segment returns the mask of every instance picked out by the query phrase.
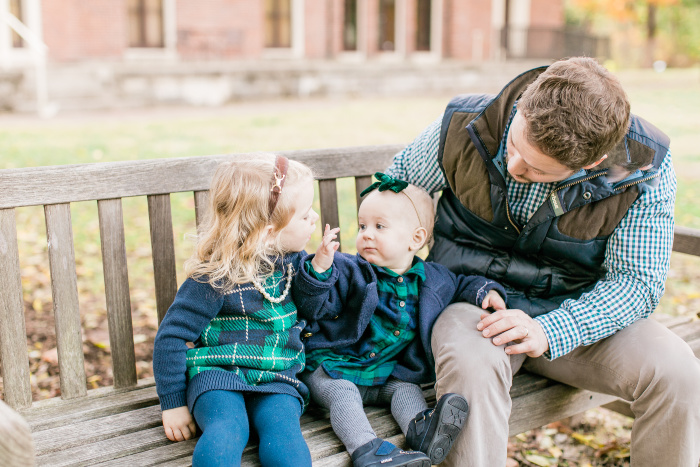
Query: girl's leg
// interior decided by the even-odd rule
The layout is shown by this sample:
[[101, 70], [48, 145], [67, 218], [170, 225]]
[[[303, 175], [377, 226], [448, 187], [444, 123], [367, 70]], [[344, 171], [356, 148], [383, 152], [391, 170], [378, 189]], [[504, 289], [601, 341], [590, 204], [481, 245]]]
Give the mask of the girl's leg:
[[284, 467], [311, 467], [311, 461], [310, 452], [301, 432], [300, 424], [301, 406], [297, 398], [286, 394], [272, 394], [268, 395], [249, 395], [247, 403], [251, 424], [259, 436], [259, 455], [262, 466]]
[[237, 392], [220, 390], [211, 390], [200, 395], [195, 404], [193, 411], [193, 415], [202, 432], [194, 451], [192, 462], [192, 467], [205, 466], [240, 466], [242, 453], [247, 443], [249, 435], [249, 424], [243, 395]]

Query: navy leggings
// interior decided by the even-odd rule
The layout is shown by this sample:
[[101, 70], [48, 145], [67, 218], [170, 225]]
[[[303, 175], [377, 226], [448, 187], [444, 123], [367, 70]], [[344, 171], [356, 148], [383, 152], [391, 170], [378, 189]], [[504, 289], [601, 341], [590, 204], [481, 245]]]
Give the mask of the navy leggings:
[[192, 462], [193, 467], [210, 466], [240, 466], [243, 451], [247, 443], [251, 429], [257, 433], [259, 438], [259, 455], [262, 466], [311, 467], [311, 456], [307, 445], [301, 433], [300, 422], [301, 407], [298, 398], [284, 394], [263, 394], [257, 395], [221, 390], [211, 390], [199, 396], [194, 406], [193, 415], [202, 432], [194, 451]]

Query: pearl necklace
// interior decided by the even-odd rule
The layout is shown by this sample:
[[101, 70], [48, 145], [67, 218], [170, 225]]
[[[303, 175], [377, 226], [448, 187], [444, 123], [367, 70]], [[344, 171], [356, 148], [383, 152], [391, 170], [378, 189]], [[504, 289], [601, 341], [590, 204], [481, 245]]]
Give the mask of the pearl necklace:
[[287, 296], [289, 292], [291, 285], [293, 273], [293, 268], [291, 264], [288, 264], [287, 271], [287, 282], [284, 290], [282, 294], [278, 297], [272, 297], [254, 277], [252, 281], [254, 288], [259, 291], [264, 297], [264, 298], [273, 303], [279, 303], [283, 301]]

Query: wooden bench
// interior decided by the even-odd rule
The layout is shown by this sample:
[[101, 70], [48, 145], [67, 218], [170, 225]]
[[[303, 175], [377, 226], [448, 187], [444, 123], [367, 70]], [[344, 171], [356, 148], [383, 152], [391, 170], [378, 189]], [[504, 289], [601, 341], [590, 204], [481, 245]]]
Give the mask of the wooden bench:
[[[153, 379], [137, 380], [122, 205], [122, 197], [146, 196], [148, 201], [157, 311], [160, 321], [175, 296], [177, 288], [170, 193], [193, 192], [195, 220], [200, 221], [210, 179], [218, 163], [232, 156], [199, 157], [0, 170], [0, 353], [5, 401], [24, 416], [33, 431], [38, 465], [114, 465], [137, 466], [164, 463], [168, 465], [189, 465], [196, 440], [173, 444], [165, 438], [161, 425], [159, 404]], [[32, 402], [15, 210], [25, 206], [43, 206], [45, 214], [62, 397]], [[97, 200], [114, 386], [87, 390], [84, 363], [70, 203]], [[630, 410], [609, 396], [576, 389], [525, 372], [516, 376], [512, 390], [513, 406], [509, 429], [512, 435], [612, 402], [619, 411]], [[354, 177], [356, 194], [369, 185], [373, 172], [383, 170], [400, 147], [395, 145], [284, 152], [287, 157], [308, 163], [315, 170], [319, 184], [322, 223], [339, 224], [336, 178]], [[303, 433], [308, 442], [316, 466], [349, 465], [349, 457], [331, 429], [327, 413], [314, 407], [302, 416]], [[366, 409], [379, 436], [401, 443], [403, 438], [387, 409], [370, 408]], [[700, 352], [700, 320], [676, 317], [666, 324], [690, 344], [697, 356]], [[700, 231], [676, 228], [674, 251], [700, 256]], [[255, 447], [247, 448], [243, 465], [258, 465]], [[427, 398], [434, 400], [432, 389], [425, 388]]]

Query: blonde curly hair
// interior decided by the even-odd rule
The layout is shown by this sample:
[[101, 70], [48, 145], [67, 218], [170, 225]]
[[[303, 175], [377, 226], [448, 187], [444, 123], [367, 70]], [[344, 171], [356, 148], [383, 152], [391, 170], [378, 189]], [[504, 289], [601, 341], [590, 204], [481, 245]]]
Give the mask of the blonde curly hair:
[[196, 251], [185, 263], [186, 276], [199, 280], [203, 279], [216, 288], [227, 291], [237, 284], [247, 283], [257, 278], [265, 278], [272, 274], [275, 261], [284, 255], [280, 242], [280, 233], [290, 221], [294, 213], [293, 202], [295, 188], [304, 183], [313, 183], [313, 174], [310, 168], [302, 163], [290, 160], [282, 192], [271, 216], [268, 211], [275, 161], [275, 154], [259, 154], [252, 156], [241, 156], [219, 165], [213, 177], [209, 193], [208, 208], [204, 221], [198, 230]]

